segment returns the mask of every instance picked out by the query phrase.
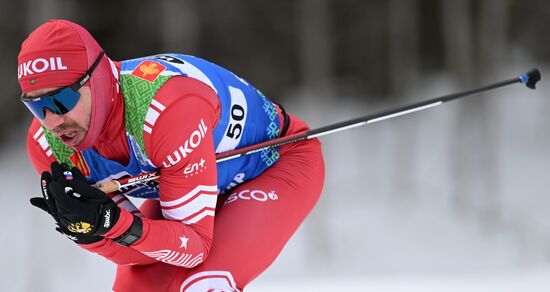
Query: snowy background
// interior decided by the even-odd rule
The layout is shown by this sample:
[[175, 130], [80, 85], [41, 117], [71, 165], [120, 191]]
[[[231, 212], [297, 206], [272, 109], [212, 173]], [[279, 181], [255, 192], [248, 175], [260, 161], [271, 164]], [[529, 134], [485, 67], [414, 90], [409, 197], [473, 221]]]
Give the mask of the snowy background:
[[[0, 248], [3, 252], [0, 268], [0, 291], [110, 292], [115, 266], [78, 248], [54, 231], [50, 217], [28, 204], [28, 199], [39, 194], [38, 178], [25, 154], [24, 136], [30, 117], [19, 103], [10, 104], [19, 93], [14, 76], [18, 47], [7, 47], [15, 38], [20, 42], [30, 30], [47, 18], [64, 17], [78, 21], [97, 34], [115, 60], [165, 51], [187, 51], [223, 64], [243, 76], [315, 128], [386, 109], [511, 78], [537, 65], [544, 76], [536, 92], [517, 84], [413, 114], [322, 137], [326, 166], [326, 181], [321, 200], [272, 266], [245, 290], [252, 292], [289, 291], [459, 292], [528, 292], [550, 291], [550, 86], [545, 83], [546, 71], [550, 76], [550, 47], [545, 39], [550, 5], [542, 0], [422, 1], [418, 0], [354, 1], [309, 0], [272, 2], [244, 1], [238, 5], [204, 0], [166, 0], [110, 3], [61, 0], [24, 0], [0, 7], [0, 52], [9, 55], [8, 70], [0, 69], [0, 75], [10, 82], [4, 91], [5, 110], [0, 117], [0, 181], [3, 187], [0, 196]], [[164, 22], [160, 41], [148, 21], [136, 21], [137, 17], [159, 13], [173, 17]], [[124, 5], [136, 18], [121, 23], [117, 13], [107, 13], [106, 6], [116, 11]], [[251, 51], [242, 51], [238, 44], [245, 41]], [[129, 25], [146, 25], [130, 31]], [[287, 9], [297, 10], [286, 17]], [[240, 32], [239, 25], [251, 28]]]

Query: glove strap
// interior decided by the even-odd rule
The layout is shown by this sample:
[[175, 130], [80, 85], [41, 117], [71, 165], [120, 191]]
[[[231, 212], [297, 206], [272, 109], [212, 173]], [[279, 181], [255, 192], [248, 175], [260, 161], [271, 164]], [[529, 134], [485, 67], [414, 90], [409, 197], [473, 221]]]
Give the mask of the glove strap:
[[130, 227], [125, 233], [118, 237], [113, 239], [113, 241], [121, 245], [128, 247], [130, 246], [141, 238], [142, 236], [143, 223], [141, 218], [137, 216], [133, 215], [133, 221], [131, 226]]

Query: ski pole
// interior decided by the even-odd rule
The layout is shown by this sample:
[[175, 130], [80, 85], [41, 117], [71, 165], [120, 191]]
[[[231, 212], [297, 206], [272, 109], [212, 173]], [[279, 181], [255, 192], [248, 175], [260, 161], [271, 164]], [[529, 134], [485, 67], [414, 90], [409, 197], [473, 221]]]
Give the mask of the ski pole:
[[[297, 133], [226, 152], [216, 154], [216, 162], [218, 163], [262, 151], [266, 149], [322, 136], [341, 131], [385, 120], [438, 106], [446, 102], [469, 96], [513, 84], [518, 83], [522, 83], [531, 89], [535, 89], [536, 84], [541, 78], [541, 72], [537, 69], [533, 69], [517, 77], [497, 82], [474, 89], [441, 96], [415, 103], [387, 110], [361, 117], [345, 121], [340, 122], [304, 132]], [[159, 171], [154, 171], [123, 179], [110, 181], [95, 186], [107, 193], [119, 190], [123, 188], [157, 179], [160, 175]]]

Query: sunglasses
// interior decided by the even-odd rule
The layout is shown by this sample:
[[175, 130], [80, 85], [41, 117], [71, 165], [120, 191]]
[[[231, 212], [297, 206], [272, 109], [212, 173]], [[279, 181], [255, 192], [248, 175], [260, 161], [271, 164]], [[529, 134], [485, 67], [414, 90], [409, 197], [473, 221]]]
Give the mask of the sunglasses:
[[100, 62], [105, 53], [103, 50], [89, 69], [76, 83], [56, 90], [45, 95], [33, 98], [27, 97], [23, 94], [20, 97], [20, 99], [38, 119], [42, 120], [45, 119], [46, 109], [57, 115], [64, 115], [73, 109], [78, 102], [81, 95], [78, 91], [91, 77], [91, 74]]

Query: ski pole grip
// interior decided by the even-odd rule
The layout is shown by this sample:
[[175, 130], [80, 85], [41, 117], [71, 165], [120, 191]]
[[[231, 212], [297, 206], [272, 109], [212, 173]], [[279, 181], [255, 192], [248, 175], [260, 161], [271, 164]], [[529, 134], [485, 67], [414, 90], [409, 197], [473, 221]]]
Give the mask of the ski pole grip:
[[117, 180], [113, 180], [102, 183], [100, 183], [93, 186], [106, 193], [111, 193], [119, 190], [121, 185], [120, 184]]

